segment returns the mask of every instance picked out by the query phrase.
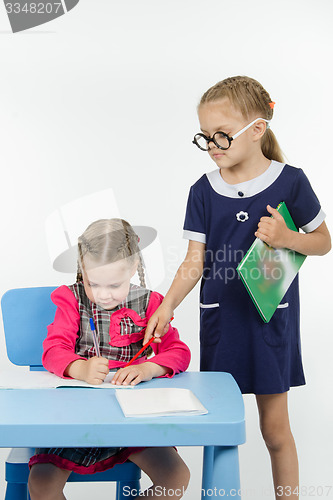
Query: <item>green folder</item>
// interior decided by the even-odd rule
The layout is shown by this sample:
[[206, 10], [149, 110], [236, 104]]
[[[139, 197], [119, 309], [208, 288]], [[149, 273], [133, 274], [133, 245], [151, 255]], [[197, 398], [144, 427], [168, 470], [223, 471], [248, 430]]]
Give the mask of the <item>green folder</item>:
[[[305, 255], [299, 253], [285, 248], [279, 249], [275, 249], [269, 246], [257, 237], [236, 269], [239, 274], [249, 294], [264, 322], [268, 323], [276, 310], [281, 301], [298, 272], [306, 257]], [[295, 231], [298, 231], [287, 208], [286, 204], [282, 201], [277, 208], [277, 209], [284, 219], [288, 228]]]

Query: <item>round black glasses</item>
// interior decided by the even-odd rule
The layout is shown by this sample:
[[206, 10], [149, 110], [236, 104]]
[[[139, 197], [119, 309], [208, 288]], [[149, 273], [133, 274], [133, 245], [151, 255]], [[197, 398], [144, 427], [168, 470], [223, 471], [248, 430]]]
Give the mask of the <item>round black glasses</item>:
[[237, 138], [257, 121], [262, 120], [269, 124], [269, 120], [261, 118], [257, 118], [249, 124], [243, 128], [233, 136], [231, 137], [227, 134], [223, 132], [219, 131], [215, 132], [212, 137], [207, 136], [202, 133], [199, 133], [194, 136], [192, 143], [196, 145], [200, 149], [204, 151], [209, 151], [209, 143], [212, 142], [220, 149], [225, 150], [229, 149], [233, 140]]
[[210, 148], [208, 143], [212, 142], [220, 149], [225, 150], [229, 148], [233, 139], [234, 138], [229, 136], [223, 132], [217, 131], [212, 137], [208, 137], [201, 133], [196, 134], [192, 142], [200, 149], [207, 152]]

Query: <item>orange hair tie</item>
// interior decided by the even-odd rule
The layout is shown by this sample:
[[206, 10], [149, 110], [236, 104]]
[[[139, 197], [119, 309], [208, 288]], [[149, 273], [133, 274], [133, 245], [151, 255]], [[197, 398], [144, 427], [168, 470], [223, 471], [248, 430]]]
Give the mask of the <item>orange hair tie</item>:
[[269, 102], [269, 105], [271, 109], [274, 109], [274, 107], [276, 103], [272, 101], [273, 102]]

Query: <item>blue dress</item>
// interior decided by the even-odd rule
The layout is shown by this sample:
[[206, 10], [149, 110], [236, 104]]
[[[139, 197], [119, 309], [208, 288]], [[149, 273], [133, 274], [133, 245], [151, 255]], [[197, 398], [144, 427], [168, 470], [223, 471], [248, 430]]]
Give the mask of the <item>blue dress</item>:
[[298, 275], [294, 280], [269, 323], [263, 322], [236, 271], [237, 266], [255, 239], [254, 234], [261, 216], [269, 216], [265, 206], [277, 207], [280, 202], [285, 202], [297, 228], [309, 233], [320, 226], [326, 216], [302, 169], [272, 161], [268, 169], [261, 175], [249, 181], [235, 185], [226, 184], [218, 169], [202, 176], [190, 189], [184, 225], [184, 238], [206, 244], [204, 267], [200, 292], [200, 370], [205, 371], [225, 371], [232, 374], [243, 393], [270, 394], [286, 392], [291, 386], [305, 385], [301, 354]]

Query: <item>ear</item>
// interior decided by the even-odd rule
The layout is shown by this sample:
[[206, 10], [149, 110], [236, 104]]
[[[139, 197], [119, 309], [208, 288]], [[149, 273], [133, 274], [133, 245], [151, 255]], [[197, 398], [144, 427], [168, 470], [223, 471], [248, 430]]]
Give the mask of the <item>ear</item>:
[[258, 120], [253, 126], [253, 138], [255, 142], [261, 139], [266, 131], [267, 127], [267, 123], [263, 120]]

